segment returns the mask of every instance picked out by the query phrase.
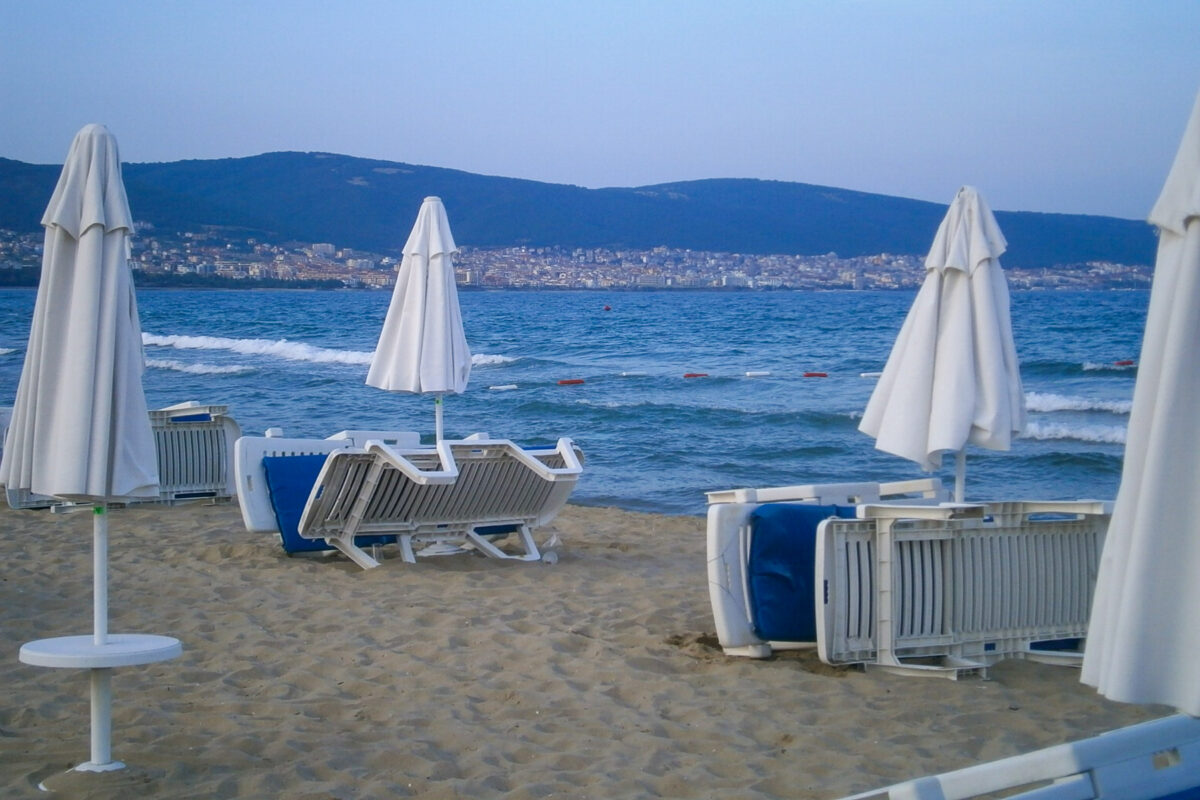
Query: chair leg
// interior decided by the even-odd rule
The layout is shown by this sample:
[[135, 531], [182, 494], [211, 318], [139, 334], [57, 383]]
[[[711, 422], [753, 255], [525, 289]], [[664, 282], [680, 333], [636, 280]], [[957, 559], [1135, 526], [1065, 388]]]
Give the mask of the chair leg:
[[500, 559], [516, 559], [524, 561], [535, 561], [540, 560], [541, 556], [539, 549], [533, 539], [532, 533], [528, 525], [521, 525], [519, 534], [526, 552], [519, 555], [512, 555], [505, 552], [471, 528], [466, 534], [470, 541], [487, 556]]
[[398, 536], [398, 541], [401, 551], [403, 561], [411, 564], [415, 564], [416, 560], [411, 541], [411, 535], [402, 534]]
[[380, 566], [380, 563], [361, 548], [354, 544], [352, 538], [347, 539], [339, 538], [329, 538], [327, 541], [348, 557], [357, 565], [364, 569], [369, 569]]

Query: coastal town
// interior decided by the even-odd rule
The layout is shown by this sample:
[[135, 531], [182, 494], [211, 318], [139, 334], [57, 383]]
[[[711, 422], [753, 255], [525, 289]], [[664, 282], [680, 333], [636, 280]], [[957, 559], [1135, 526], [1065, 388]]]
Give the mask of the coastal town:
[[[581, 248], [521, 246], [484, 248], [462, 245], [455, 259], [456, 280], [461, 287], [485, 289], [722, 290], [812, 289], [817, 290], [909, 289], [919, 286], [924, 277], [923, 254], [887, 254], [843, 258], [834, 252], [819, 255], [719, 253], [660, 247], [647, 250], [624, 248]], [[331, 242], [274, 242], [221, 228], [175, 233], [160, 231], [147, 223], [137, 222], [130, 263], [137, 283], [149, 285], [278, 286], [386, 289], [393, 286], [400, 255], [361, 251]], [[1147, 289], [1150, 284], [1150, 266], [1092, 262], [1027, 269], [1004, 266], [1012, 289]], [[42, 234], [0, 230], [0, 285], [34, 284], [41, 260]]]

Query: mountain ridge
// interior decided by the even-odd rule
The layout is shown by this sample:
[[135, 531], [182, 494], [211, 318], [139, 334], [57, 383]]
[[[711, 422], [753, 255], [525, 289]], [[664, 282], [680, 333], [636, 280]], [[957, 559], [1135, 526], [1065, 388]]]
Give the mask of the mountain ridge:
[[[185, 231], [211, 226], [238, 228], [280, 241], [329, 241], [346, 248], [395, 253], [403, 244], [423, 198], [434, 194], [444, 199], [457, 243], [476, 247], [530, 246], [648, 249], [659, 246], [718, 252], [813, 255], [835, 252], [844, 257], [891, 253], [926, 253], [947, 205], [833, 187], [762, 179], [714, 178], [631, 187], [589, 188], [327, 153], [283, 151], [245, 157], [123, 164], [123, 173], [134, 217], [162, 229]], [[1029, 268], [1098, 261], [1151, 265], [1156, 244], [1152, 228], [1144, 222], [1103, 216], [997, 210], [996, 217], [1009, 245], [1003, 264]], [[0, 227], [21, 231], [36, 231], [62, 165], [36, 165], [0, 157]]]

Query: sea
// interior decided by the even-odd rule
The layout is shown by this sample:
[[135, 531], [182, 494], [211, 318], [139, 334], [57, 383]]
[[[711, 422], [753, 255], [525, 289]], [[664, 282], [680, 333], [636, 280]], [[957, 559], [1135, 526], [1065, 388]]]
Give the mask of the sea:
[[[913, 463], [879, 451], [856, 426], [916, 291], [545, 291], [460, 291], [460, 303], [473, 364], [467, 391], [444, 399], [445, 433], [453, 438], [479, 432], [531, 445], [571, 437], [585, 454], [585, 470], [571, 502], [677, 515], [702, 515], [708, 491], [825, 482], [898, 480], [928, 476]], [[143, 386], [151, 409], [186, 401], [224, 405], [247, 436], [279, 427], [286, 436], [323, 437], [345, 429], [414, 429], [433, 441], [434, 399], [382, 391], [364, 383], [390, 297], [390, 291], [200, 290], [142, 289], [137, 292], [146, 363]], [[1019, 291], [1012, 294], [1012, 321], [1030, 421], [1008, 452], [968, 448], [966, 499], [1113, 499], [1118, 488], [1148, 291]], [[3, 288], [0, 292], [0, 406], [12, 405], [26, 347], [36, 290]], [[935, 475], [952, 485], [955, 459], [948, 455]]]

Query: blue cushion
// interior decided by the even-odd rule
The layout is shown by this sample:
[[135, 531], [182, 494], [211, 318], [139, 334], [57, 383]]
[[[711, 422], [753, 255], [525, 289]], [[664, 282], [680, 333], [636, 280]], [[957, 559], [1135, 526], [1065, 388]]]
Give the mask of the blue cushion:
[[520, 530], [520, 526], [515, 524], [501, 524], [497, 525], [490, 525], [480, 526], [473, 528], [474, 532], [480, 535], [485, 536], [504, 535], [516, 532]]
[[[285, 551], [290, 553], [320, 551], [334, 549], [323, 539], [309, 539], [298, 535], [298, 525], [310, 493], [327, 458], [326, 454], [309, 455], [269, 456], [262, 458], [270, 497]], [[376, 535], [355, 536], [355, 543], [361, 546], [396, 542], [396, 536]]]
[[820, 522], [831, 517], [854, 518], [854, 506], [779, 504], [762, 504], [750, 516], [751, 536], [747, 567], [747, 580], [753, 630], [760, 639], [771, 641], [812, 642], [816, 640], [815, 561], [816, 530]]

